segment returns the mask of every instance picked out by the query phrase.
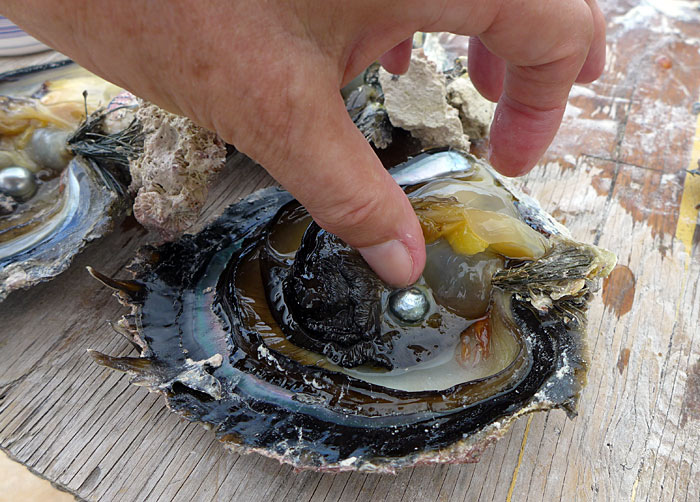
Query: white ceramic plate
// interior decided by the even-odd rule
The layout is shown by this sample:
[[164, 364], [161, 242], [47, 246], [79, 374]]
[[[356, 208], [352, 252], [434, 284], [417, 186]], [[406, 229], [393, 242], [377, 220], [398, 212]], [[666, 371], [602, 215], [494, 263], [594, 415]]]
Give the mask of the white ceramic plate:
[[50, 49], [48, 47], [27, 34], [5, 17], [0, 16], [0, 56], [13, 56], [30, 54]]

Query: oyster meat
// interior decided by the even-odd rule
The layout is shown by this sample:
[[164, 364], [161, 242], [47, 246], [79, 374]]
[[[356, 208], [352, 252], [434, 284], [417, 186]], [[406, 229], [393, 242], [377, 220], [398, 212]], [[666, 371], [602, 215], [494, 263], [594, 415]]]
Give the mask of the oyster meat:
[[420, 220], [427, 243], [427, 264], [423, 276], [410, 288], [394, 289], [377, 278], [354, 249], [318, 227], [289, 193], [271, 188], [255, 193], [228, 208], [220, 218], [199, 233], [156, 248], [146, 248], [131, 266], [135, 279], [118, 280], [90, 271], [132, 309], [115, 327], [139, 349], [141, 357], [113, 357], [92, 351], [96, 362], [131, 374], [133, 383], [164, 393], [169, 407], [189, 420], [206, 423], [226, 445], [239, 452], [257, 452], [305, 470], [385, 472], [424, 463], [472, 462], [522, 414], [560, 407], [572, 415], [586, 374], [585, 333], [587, 303], [599, 278], [608, 274], [616, 261], [610, 252], [573, 240], [565, 229], [543, 211], [535, 201], [511, 188], [484, 162], [456, 150], [430, 151], [392, 169], [392, 175], [406, 190]]
[[123, 187], [119, 173], [110, 169], [109, 163], [73, 155], [68, 141], [88, 115], [107, 104], [123, 90], [93, 75], [69, 61], [47, 65], [28, 68], [0, 75], [0, 302], [11, 290], [27, 287], [55, 276], [67, 268], [73, 257], [87, 242], [104, 234], [111, 226], [112, 217], [124, 208]]

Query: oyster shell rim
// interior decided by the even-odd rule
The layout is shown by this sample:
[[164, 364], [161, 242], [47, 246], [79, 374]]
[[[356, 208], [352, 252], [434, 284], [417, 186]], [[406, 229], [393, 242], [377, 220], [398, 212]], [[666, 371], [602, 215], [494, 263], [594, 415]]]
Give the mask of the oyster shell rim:
[[0, 84], [16, 81], [17, 79], [27, 75], [49, 70], [55, 69], [73, 64], [77, 64], [70, 57], [62, 60], [46, 63], [28, 66], [0, 73]]
[[[75, 257], [92, 241], [98, 239], [110, 232], [114, 225], [114, 221], [124, 210], [124, 200], [108, 188], [102, 176], [98, 174], [100, 169], [90, 161], [80, 158], [73, 158], [64, 172], [78, 182], [80, 194], [87, 192], [89, 199], [48, 235], [30, 247], [0, 260], [0, 301], [4, 300], [10, 293], [16, 290], [25, 289], [50, 280], [67, 270]], [[67, 234], [68, 240], [64, 237], [66, 228], [75, 227], [82, 230], [75, 230]]]
[[[303, 447], [288, 447], [283, 451], [247, 444], [233, 435], [217, 431], [217, 436], [232, 450], [243, 453], [256, 452], [292, 465], [297, 469], [310, 469], [322, 471], [337, 471], [356, 470], [371, 472], [395, 472], [397, 468], [436, 462], [463, 462], [476, 461], [479, 454], [489, 444], [505, 433], [509, 425], [520, 415], [543, 409], [563, 408], [572, 416], [585, 376], [583, 338], [571, 346], [572, 354], [561, 352], [555, 363], [557, 371], [552, 370], [552, 374], [559, 374], [560, 382], [568, 378], [568, 395], [561, 395], [562, 388], [548, 377], [519, 409], [511, 410], [503, 416], [481, 425], [466, 437], [452, 441], [446, 446], [396, 457], [375, 456], [368, 460], [349, 457], [333, 462], [309, 463]], [[172, 390], [172, 379], [168, 381], [133, 364], [132, 358], [115, 358], [92, 352], [97, 363], [132, 373], [132, 380], [164, 394], [168, 408], [191, 421], [199, 421], [219, 429], [223, 423], [208, 422], [184, 409]], [[140, 286], [137, 281], [116, 281], [91, 270], [94, 277], [115, 290], [122, 303], [131, 307], [130, 321], [122, 319], [120, 332], [126, 335], [142, 353], [141, 358], [153, 356], [151, 348], [139, 332]], [[277, 189], [263, 189], [229, 207], [223, 215], [197, 235], [210, 232], [216, 224], [223, 220], [233, 207], [253, 204], [266, 194], [283, 192]], [[534, 214], [545, 217], [532, 221], [556, 233], [561, 226], [535, 203]], [[149, 267], [148, 259], [137, 258], [130, 269], [137, 277]], [[505, 187], [522, 204], [529, 204], [529, 197], [516, 193]], [[585, 330], [585, 326], [580, 326], [581, 332]]]

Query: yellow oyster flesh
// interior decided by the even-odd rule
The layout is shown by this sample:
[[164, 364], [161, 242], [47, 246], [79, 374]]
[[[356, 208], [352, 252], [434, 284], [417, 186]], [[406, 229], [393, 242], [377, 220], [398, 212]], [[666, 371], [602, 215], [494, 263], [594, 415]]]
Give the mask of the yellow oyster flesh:
[[418, 199], [413, 205], [422, 227], [427, 245], [441, 238], [445, 238], [456, 254], [473, 255], [488, 250], [495, 252], [507, 258], [534, 259], [541, 257], [546, 252], [546, 241], [540, 234], [518, 219], [498, 212], [470, 208], [454, 200], [436, 200]]
[[[46, 73], [42, 72], [41, 78], [26, 78], [17, 83], [3, 85], [0, 96], [0, 168], [12, 165], [18, 165], [37, 172], [44, 168], [41, 161], [42, 152], [32, 151], [38, 149], [33, 138], [38, 130], [46, 129], [52, 132], [73, 132], [85, 117], [85, 113], [91, 113], [102, 107], [107, 106], [112, 98], [122, 91], [120, 88], [78, 67], [73, 68], [57, 68]], [[56, 144], [54, 148], [63, 148], [64, 144]], [[56, 72], [56, 79], [51, 78], [51, 72]], [[64, 138], [65, 134], [57, 137]]]
[[12, 242], [24, 240], [27, 235], [47, 226], [63, 213], [66, 206], [67, 189], [60, 176], [72, 157], [66, 146], [66, 139], [89, 114], [108, 104], [122, 89], [102, 79], [75, 65], [68, 65], [24, 76], [16, 81], [5, 81], [0, 88], [0, 169], [11, 166], [21, 166], [35, 173], [38, 187], [36, 194], [30, 200], [23, 200], [12, 214], [0, 216], [0, 242], [3, 246], [3, 253], [8, 253]]
[[508, 192], [494, 184], [491, 179], [480, 180], [477, 173], [476, 180], [439, 180], [425, 186], [411, 194], [414, 209], [419, 219], [427, 245], [441, 238], [447, 240], [455, 253], [463, 255], [473, 255], [488, 250], [508, 258], [535, 259], [543, 256], [547, 248], [546, 238], [522, 221]]

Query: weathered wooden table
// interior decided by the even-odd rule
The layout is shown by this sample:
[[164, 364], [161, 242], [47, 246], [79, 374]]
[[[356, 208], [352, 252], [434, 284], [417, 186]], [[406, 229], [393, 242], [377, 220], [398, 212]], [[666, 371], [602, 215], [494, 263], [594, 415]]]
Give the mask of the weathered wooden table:
[[[227, 452], [211, 433], [168, 412], [161, 397], [130, 385], [126, 376], [95, 365], [84, 350], [92, 348], [115, 355], [131, 353], [130, 346], [106, 325], [124, 312], [107, 290], [89, 277], [84, 268], [89, 264], [110, 275], [127, 277], [124, 267], [148, 237], [138, 226], [126, 224], [79, 255], [70, 270], [47, 284], [13, 294], [0, 305], [0, 447], [30, 469], [83, 499], [100, 501], [241, 500], [349, 501], [356, 500], [427, 501], [649, 500], [700, 501], [700, 235], [697, 206], [700, 202], [700, 177], [685, 172], [696, 166], [700, 152], [700, 15], [695, 2], [676, 0], [616, 1], [602, 3], [609, 22], [609, 56], [605, 75], [592, 86], [575, 86], [562, 130], [543, 163], [521, 181], [525, 190], [535, 196], [581, 240], [595, 242], [616, 252], [620, 262], [590, 309], [590, 373], [577, 418], [569, 421], [561, 411], [536, 414], [520, 420], [505, 438], [486, 451], [479, 464], [407, 469], [396, 476], [301, 473], [257, 455], [241, 456]], [[258, 166], [239, 155], [215, 188], [201, 222], [209, 221], [230, 202], [272, 181]], [[61, 56], [49, 53], [27, 58], [0, 59], [0, 71]]]

